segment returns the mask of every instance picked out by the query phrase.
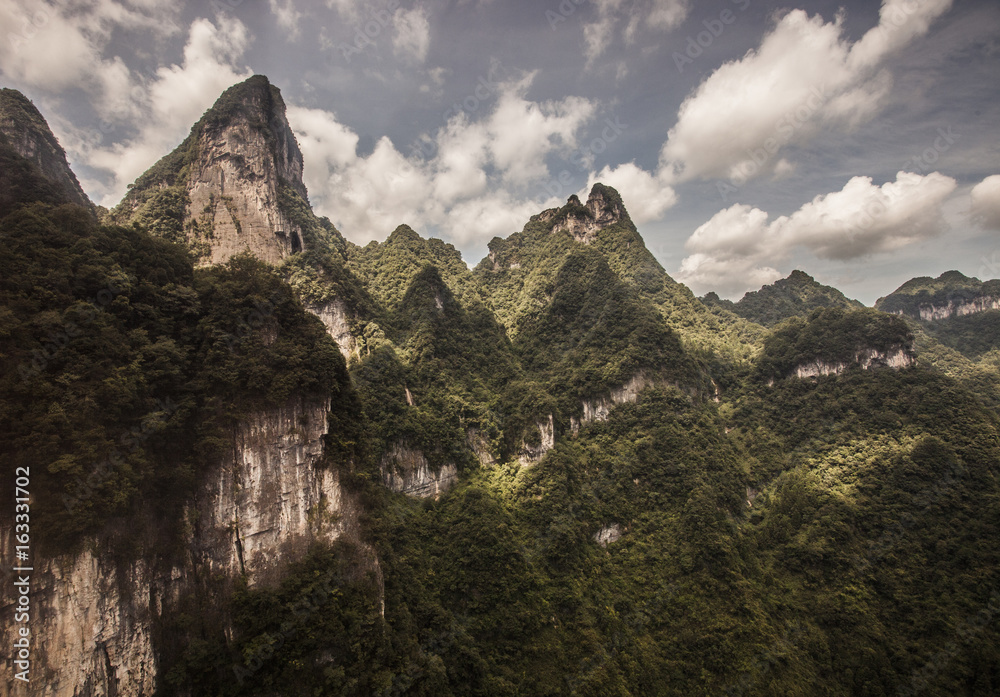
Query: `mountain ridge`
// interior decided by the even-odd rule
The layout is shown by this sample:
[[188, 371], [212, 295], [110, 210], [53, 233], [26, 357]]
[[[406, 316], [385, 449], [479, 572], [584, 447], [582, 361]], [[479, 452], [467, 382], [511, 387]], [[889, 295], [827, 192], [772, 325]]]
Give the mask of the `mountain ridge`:
[[[94, 213], [95, 207], [83, 190], [69, 164], [65, 152], [52, 132], [44, 118], [31, 101], [21, 93], [13, 89], [3, 87], [0, 91], [0, 147], [8, 148], [17, 156], [31, 163], [37, 170], [36, 176], [41, 176], [56, 188], [52, 195], [55, 199], [79, 205]], [[18, 166], [13, 162], [5, 162], [4, 179]], [[13, 178], [3, 187], [9, 190], [16, 184]], [[12, 155], [6, 154], [5, 159]]]

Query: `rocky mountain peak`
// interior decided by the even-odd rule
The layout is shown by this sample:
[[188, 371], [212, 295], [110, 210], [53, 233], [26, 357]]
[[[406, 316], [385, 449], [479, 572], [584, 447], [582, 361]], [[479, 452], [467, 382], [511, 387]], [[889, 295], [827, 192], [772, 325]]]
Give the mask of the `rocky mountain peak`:
[[575, 194], [570, 196], [566, 205], [559, 209], [553, 209], [544, 212], [536, 219], [556, 221], [552, 229], [553, 233], [566, 232], [579, 242], [590, 245], [595, 240], [598, 232], [625, 220], [630, 220], [621, 198], [616, 189], [597, 183], [592, 188], [585, 206]]
[[180, 241], [185, 241], [209, 264], [221, 263], [244, 250], [272, 264], [289, 255], [304, 250], [308, 244], [303, 230], [314, 217], [308, 207], [307, 190], [302, 180], [303, 157], [285, 114], [285, 106], [279, 90], [263, 76], [257, 75], [226, 90], [195, 125], [184, 143], [140, 177], [113, 214], [119, 222], [141, 221], [156, 233]]
[[34, 164], [45, 178], [58, 188], [59, 192], [66, 201], [93, 209], [93, 205], [83, 190], [69, 166], [65, 153], [43, 117], [31, 101], [15, 89], [3, 88], [0, 92], [0, 141], [12, 149], [16, 154]]

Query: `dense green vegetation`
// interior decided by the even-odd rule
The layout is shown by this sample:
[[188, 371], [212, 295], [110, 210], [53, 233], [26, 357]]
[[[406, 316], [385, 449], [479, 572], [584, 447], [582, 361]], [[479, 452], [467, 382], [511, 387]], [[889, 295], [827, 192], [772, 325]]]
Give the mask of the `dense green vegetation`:
[[700, 299], [707, 305], [726, 309], [743, 318], [770, 327], [791, 317], [807, 315], [814, 310], [829, 307], [838, 307], [846, 309], [859, 309], [864, 307], [860, 302], [846, 298], [839, 290], [817, 283], [814, 278], [799, 270], [794, 270], [787, 278], [779, 280], [756, 291], [747, 292], [738, 302], [720, 299], [716, 293], [710, 293]]
[[[677, 332], [687, 347], [707, 360], [719, 357], [726, 361], [747, 360], [756, 354], [763, 334], [762, 328], [718, 307], [706, 307], [687, 287], [671, 279], [646, 247], [624, 208], [618, 192], [599, 184], [593, 188], [611, 207], [620, 206], [621, 218], [599, 230], [591, 246], [599, 251], [619, 279], [635, 288], [641, 298], [655, 307], [670, 328]], [[537, 315], [546, 305], [557, 274], [568, 256], [586, 246], [564, 231], [554, 232], [557, 224], [571, 214], [593, 217], [589, 210], [583, 214], [578, 203], [570, 202], [561, 209], [549, 211], [532, 218], [522, 231], [504, 239], [496, 238], [489, 243], [490, 254], [477, 265], [474, 272], [496, 316], [513, 337], [519, 332], [523, 322]]]
[[249, 410], [263, 404], [281, 404], [296, 395], [346, 393], [350, 388], [343, 360], [318, 321], [303, 311], [289, 286], [269, 267], [250, 257], [235, 257], [229, 264], [195, 272], [185, 249], [136, 229], [99, 225], [82, 207], [30, 204], [0, 219], [0, 360], [4, 366], [0, 380], [0, 441], [12, 466], [30, 467], [37, 502], [39, 540], [61, 549], [112, 523], [128, 528], [142, 510], [177, 507], [198, 483], [198, 472], [227, 448], [224, 431]]
[[[332, 467], [360, 515], [359, 529], [287, 566], [280, 583], [255, 585], [190, 566], [196, 578], [155, 627], [162, 695], [552, 696], [1000, 694], [1000, 430], [996, 311], [932, 324], [861, 308], [800, 273], [752, 297], [752, 323], [723, 302], [702, 302], [668, 276], [645, 247], [614, 189], [594, 187], [612, 221], [578, 241], [561, 225], [594, 223], [594, 211], [576, 200], [532, 219], [521, 233], [490, 243], [491, 255], [471, 272], [453, 247], [400, 226], [384, 243], [352, 246], [287, 183], [280, 193], [284, 212], [303, 232], [304, 248], [275, 269], [244, 254], [216, 267], [196, 268], [181, 227], [185, 169], [197, 154], [184, 146], [147, 173], [125, 203], [140, 212], [131, 226], [99, 225], [87, 208], [63, 204], [58, 187], [0, 143], [11, 169], [0, 201], [0, 448], [5, 467], [32, 470], [32, 537], [45, 555], [98, 543], [114, 560], [155, 559], [169, 569], [185, 563], [183, 514], [207, 471], [231, 450], [231, 428], [247, 413], [303, 396], [332, 397], [323, 467]], [[455, 464], [460, 481], [440, 498], [419, 500], [386, 489], [388, 454], [399, 445], [420, 452], [434, 470]], [[810, 361], [855, 363], [860, 353], [916, 351], [919, 364], [901, 371], [874, 365], [806, 381], [788, 376]], [[340, 302], [357, 348], [348, 362], [307, 307], [319, 309]], [[584, 401], [604, 397], [639, 374], [649, 379], [643, 392], [576, 429]], [[935, 282], [918, 278], [900, 293], [918, 304], [967, 282], [947, 273]], [[537, 423], [552, 416], [555, 443], [537, 463], [520, 464], [523, 444], [540, 445]], [[229, 91], [196, 129], [249, 107], [239, 92]]]
[[865, 351], [873, 351], [885, 356], [901, 351], [912, 354], [913, 337], [904, 319], [866, 308], [854, 311], [846, 311], [840, 308], [814, 310], [807, 319], [794, 317], [781, 324], [765, 339], [763, 351], [757, 363], [759, 374], [770, 379], [786, 377], [800, 365], [811, 362], [853, 364]]
[[960, 305], [981, 298], [1000, 299], [1000, 279], [983, 282], [975, 278], [970, 278], [957, 271], [947, 271], [937, 278], [923, 277], [914, 278], [901, 286], [889, 295], [878, 300], [875, 307], [884, 312], [902, 314], [919, 319], [921, 308], [946, 307], [950, 304]]

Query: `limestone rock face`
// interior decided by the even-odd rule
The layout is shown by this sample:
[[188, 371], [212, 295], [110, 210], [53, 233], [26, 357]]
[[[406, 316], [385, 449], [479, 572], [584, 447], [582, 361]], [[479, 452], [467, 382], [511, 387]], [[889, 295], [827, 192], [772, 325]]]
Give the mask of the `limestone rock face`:
[[198, 158], [190, 171], [188, 219], [211, 219], [212, 229], [210, 264], [218, 264], [245, 250], [267, 262], [276, 263], [289, 254], [302, 249], [302, 229], [290, 221], [279, 205], [279, 188], [283, 181], [305, 199], [306, 191], [302, 182], [303, 158], [286, 118], [283, 104], [266, 81], [248, 88], [240, 97], [243, 106], [228, 122], [202, 130], [198, 145]]
[[329, 335], [333, 338], [344, 357], [348, 361], [358, 353], [357, 341], [351, 331], [348, 310], [345, 302], [337, 297], [324, 304], [307, 304], [306, 309], [319, 318], [323, 323]]
[[[164, 617], [169, 616], [181, 594], [191, 591], [202, 579], [221, 576], [235, 581], [243, 572], [251, 586], [277, 583], [286, 565], [301, 557], [311, 540], [334, 540], [357, 524], [357, 508], [342, 492], [335, 469], [317, 469], [327, 428], [328, 400], [295, 399], [282, 407], [253, 413], [234, 429], [231, 456], [205, 475], [207, 484], [189, 510], [189, 553], [180, 567], [153, 556], [126, 564], [102, 555], [99, 540], [88, 540], [79, 554], [35, 561], [31, 587], [32, 681], [14, 684], [12, 694], [51, 697], [152, 695], [162, 684], [154, 641]], [[0, 637], [6, 646], [13, 646], [15, 625], [7, 621], [0, 626]], [[13, 548], [12, 529], [0, 531], [6, 549]], [[4, 606], [5, 617], [13, 609]]]
[[432, 469], [423, 453], [401, 444], [396, 444], [384, 455], [381, 463], [384, 484], [391, 490], [420, 498], [437, 497], [452, 487], [458, 479], [457, 467], [453, 464], [446, 464], [436, 471]]
[[566, 232], [579, 242], [586, 244], [592, 244], [600, 230], [615, 224], [627, 216], [624, 206], [619, 198], [615, 196], [605, 187], [597, 185], [591, 191], [586, 206], [582, 206], [580, 200], [573, 194], [567, 203], [575, 209], [568, 212], [565, 218], [553, 227], [553, 233]]
[[[869, 349], [856, 353], [855, 363], [859, 365], [866, 370], [874, 368], [885, 367], [895, 369], [902, 369], [916, 364], [916, 360], [911, 352], [901, 348], [895, 351], [882, 352]], [[794, 371], [797, 378], [809, 378], [823, 375], [840, 374], [848, 368], [849, 364], [840, 362], [834, 363], [819, 361], [813, 361], [798, 365]]]
[[[160, 213], [165, 208], [182, 218], [183, 235], [208, 264], [219, 264], [244, 251], [270, 263], [277, 263], [290, 254], [306, 249], [300, 217], [291, 210], [301, 206], [303, 215], [309, 216], [306, 189], [302, 181], [303, 158], [285, 114], [285, 106], [279, 90], [259, 75], [228, 89], [193, 128], [186, 141], [139, 178], [112, 216], [120, 222]], [[155, 213], [149, 212], [150, 201], [168, 189], [172, 195], [153, 205]]]
[[345, 510], [337, 470], [316, 468], [323, 453], [323, 438], [327, 431], [328, 402], [295, 399], [281, 409], [253, 414], [242, 422], [234, 434], [232, 459], [224, 461], [201, 494], [195, 508], [198, 512], [192, 551], [206, 570], [232, 577], [245, 574], [250, 585], [269, 584], [277, 580], [288, 561], [302, 556], [312, 541], [319, 539], [331, 541], [341, 535], [354, 516], [354, 511]]
[[616, 405], [635, 402], [638, 398], [639, 393], [648, 386], [662, 383], [649, 379], [645, 374], [639, 373], [619, 388], [611, 390], [609, 394], [588, 400], [582, 402], [583, 413], [579, 419], [572, 416], [570, 420], [572, 433], [577, 433], [582, 426], [595, 421], [607, 421], [611, 409]]
[[[128, 696], [151, 695], [155, 690], [158, 667], [152, 639], [153, 616], [150, 602], [155, 593], [153, 576], [146, 564], [138, 563], [122, 567], [87, 550], [74, 557], [35, 563], [32, 575], [31, 662], [30, 682], [4, 680], [7, 686], [12, 686], [12, 695], [34, 695], [74, 697], [78, 695], [113, 695]], [[5, 642], [12, 646], [14, 639], [12, 626], [1, 631]]]
[[546, 420], [535, 422], [540, 434], [540, 443], [537, 445], [531, 445], [523, 442], [521, 448], [518, 458], [519, 462], [522, 466], [526, 466], [539, 462], [547, 452], [555, 447], [555, 438], [554, 417], [551, 413]]
[[[920, 320], [933, 321], [970, 315], [995, 309], [1000, 309], [1000, 298], [985, 296], [969, 301], [961, 302], [949, 301], [945, 306], [923, 305], [919, 307]], [[900, 311], [895, 314], [905, 314]]]
[[93, 209], [93, 205], [83, 190], [69, 166], [65, 152], [36, 108], [25, 96], [16, 90], [5, 88], [0, 90], [0, 142], [5, 141], [17, 154], [37, 165], [43, 176], [58, 186], [69, 202]]
[[600, 529], [592, 538], [601, 546], [605, 547], [619, 540], [622, 535], [621, 527], [618, 523], [614, 523]]

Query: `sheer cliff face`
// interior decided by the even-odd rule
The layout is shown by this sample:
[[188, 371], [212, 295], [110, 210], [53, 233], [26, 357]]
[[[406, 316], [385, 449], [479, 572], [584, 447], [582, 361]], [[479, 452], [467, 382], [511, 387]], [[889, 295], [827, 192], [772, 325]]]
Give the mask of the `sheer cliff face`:
[[198, 156], [192, 167], [188, 184], [189, 202], [185, 218], [211, 224], [210, 264], [221, 263], [245, 250], [270, 263], [276, 263], [289, 254], [302, 249], [302, 229], [290, 221], [280, 205], [281, 185], [286, 185], [305, 200], [307, 193], [302, 182], [303, 158], [285, 116], [283, 103], [276, 90], [265, 83], [249, 87], [239, 96], [240, 104], [233, 115], [220, 124], [207, 127], [200, 134], [197, 146]]
[[302, 180], [303, 158], [285, 115], [285, 106], [278, 89], [262, 76], [255, 76], [227, 90], [194, 127], [185, 142], [140, 177], [112, 215], [117, 222], [142, 221], [156, 232], [156, 222], [172, 216], [181, 220], [181, 230], [171, 231], [191, 244], [205, 263], [218, 264], [243, 251], [274, 264], [305, 247], [301, 218], [294, 210], [308, 211], [307, 192]]
[[34, 105], [18, 91], [5, 88], [0, 91], [0, 142], [5, 141], [17, 154], [35, 164], [44, 177], [59, 187], [68, 202], [91, 208], [93, 204], [86, 195], [69, 166], [65, 152]]
[[[184, 594], [195, 592], [202, 578], [237, 579], [243, 574], [251, 586], [276, 584], [288, 564], [302, 557], [311, 541], [332, 541], [344, 534], [356, 535], [357, 509], [342, 491], [336, 469], [318, 468], [326, 432], [328, 400], [294, 400], [282, 407], [250, 414], [233, 432], [232, 454], [205, 476], [207, 484], [188, 511], [188, 555], [182, 562], [151, 557], [125, 564], [102, 552], [99, 541], [90, 541], [78, 555], [34, 561], [32, 634], [45, 640], [34, 645], [31, 683], [14, 687], [16, 695], [74, 696], [79, 695], [150, 695], [162, 684], [156, 646], [159, 628]], [[0, 632], [7, 646], [14, 641], [6, 626]], [[10, 530], [0, 536], [9, 544]]]

